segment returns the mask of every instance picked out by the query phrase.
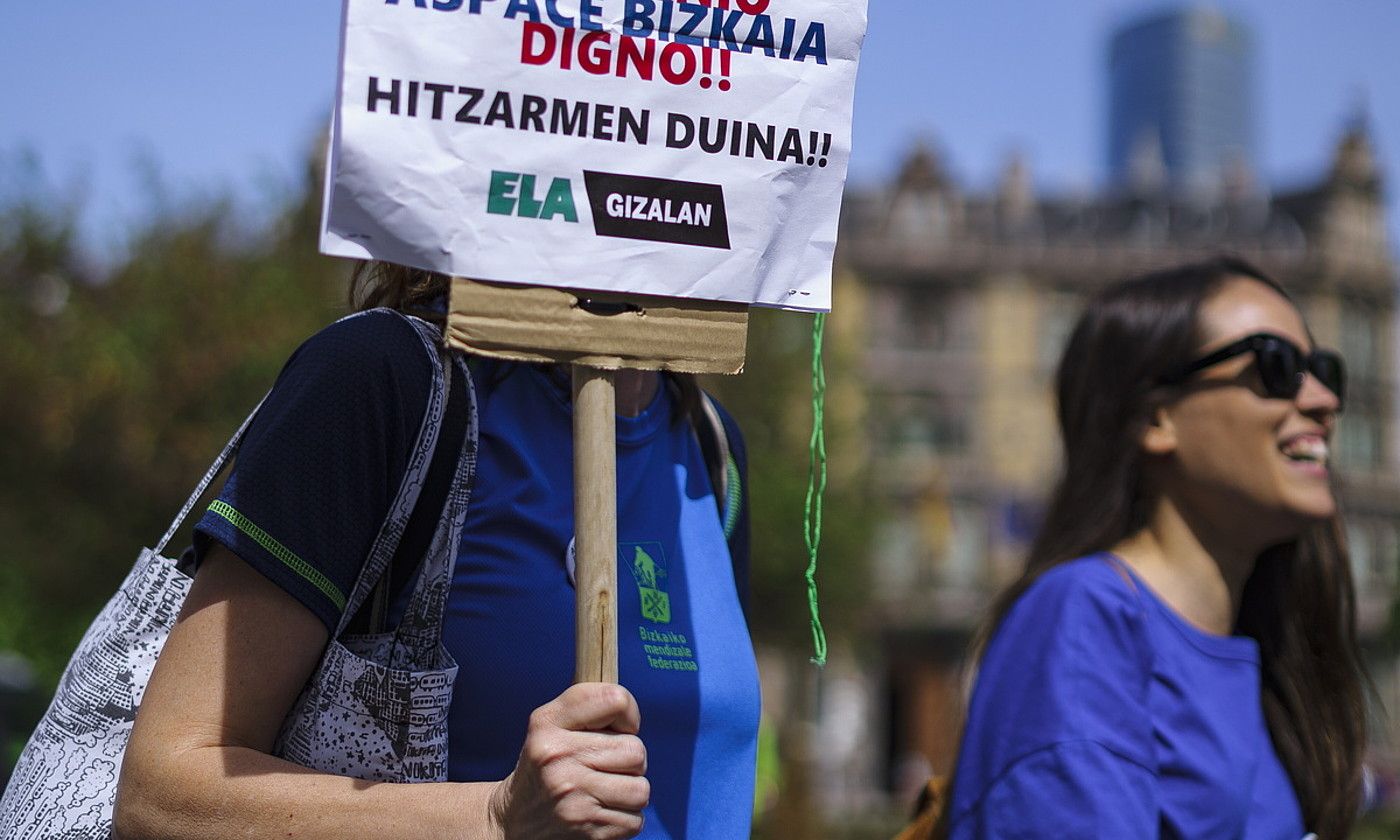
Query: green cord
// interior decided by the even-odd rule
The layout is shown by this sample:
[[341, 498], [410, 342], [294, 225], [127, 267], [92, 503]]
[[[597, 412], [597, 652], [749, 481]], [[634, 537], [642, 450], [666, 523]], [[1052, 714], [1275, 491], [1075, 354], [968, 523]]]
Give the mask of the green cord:
[[812, 381], [813, 393], [813, 427], [810, 444], [809, 471], [809, 483], [806, 496], [804, 522], [804, 533], [809, 559], [806, 575], [807, 588], [815, 653], [812, 662], [823, 667], [827, 656], [827, 643], [819, 615], [817, 583], [815, 579], [818, 551], [821, 539], [823, 497], [827, 481], [827, 460], [824, 429], [825, 374], [822, 358], [822, 350], [826, 313], [816, 313], [813, 323]]

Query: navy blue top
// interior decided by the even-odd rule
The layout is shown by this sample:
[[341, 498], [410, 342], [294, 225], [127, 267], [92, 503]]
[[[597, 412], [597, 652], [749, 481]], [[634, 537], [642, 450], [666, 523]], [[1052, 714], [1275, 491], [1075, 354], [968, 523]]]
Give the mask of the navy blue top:
[[950, 801], [952, 838], [1050, 837], [1119, 838], [1239, 838], [1243, 840], [1296, 840], [1306, 835], [1294, 789], [1273, 747], [1262, 712], [1258, 645], [1251, 637], [1210, 635], [1188, 624], [1113, 556], [1101, 553], [1066, 563], [1046, 572], [1016, 601], [990, 642], [979, 668]]
[[221, 543], [305, 605], [334, 632], [347, 599], [398, 488], [424, 415], [433, 364], [414, 328], [393, 312], [371, 312], [335, 323], [317, 333], [293, 353], [244, 438], [227, 481], [217, 500], [195, 526], [195, 555], [200, 560], [212, 541]]

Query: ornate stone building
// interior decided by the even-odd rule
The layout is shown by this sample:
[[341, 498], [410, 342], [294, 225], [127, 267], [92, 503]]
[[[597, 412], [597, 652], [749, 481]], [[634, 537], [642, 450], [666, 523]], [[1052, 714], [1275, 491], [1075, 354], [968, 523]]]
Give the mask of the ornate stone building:
[[[1024, 162], [1012, 159], [993, 193], [968, 193], [952, 178], [935, 152], [919, 148], [885, 188], [848, 192], [838, 255], [840, 281], [857, 290], [866, 323], [865, 367], [881, 491], [893, 510], [875, 547], [875, 630], [883, 660], [870, 665], [877, 689], [871, 736], [884, 750], [869, 771], [888, 789], [897, 788], [902, 764], [946, 772], [955, 748], [962, 683], [961, 661], [971, 632], [994, 590], [1017, 571], [1057, 468], [1058, 446], [1051, 395], [1054, 364], [1085, 296], [1108, 282], [1136, 272], [1227, 252], [1246, 257], [1282, 281], [1299, 302], [1320, 343], [1340, 349], [1349, 365], [1348, 402], [1334, 446], [1334, 461], [1361, 598], [1362, 632], [1373, 640], [1384, 630], [1400, 571], [1400, 430], [1397, 426], [1396, 259], [1387, 238], [1379, 172], [1363, 120], [1343, 132], [1329, 170], [1310, 186], [1272, 193], [1251, 183], [1243, 170], [1229, 174], [1210, 195], [1171, 192], [1152, 160], [1137, 161], [1132, 182], [1114, 192], [1095, 196], [1037, 196]], [[1387, 706], [1400, 710], [1400, 688], [1392, 668], [1381, 666], [1378, 679]]]

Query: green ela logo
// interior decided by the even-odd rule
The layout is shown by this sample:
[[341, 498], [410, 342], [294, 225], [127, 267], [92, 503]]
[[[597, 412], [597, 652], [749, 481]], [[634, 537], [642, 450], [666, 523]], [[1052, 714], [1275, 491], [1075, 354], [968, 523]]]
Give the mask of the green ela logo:
[[632, 568], [634, 578], [638, 586], [641, 602], [642, 616], [655, 623], [669, 623], [671, 618], [669, 596], [664, 590], [666, 573], [665, 567], [659, 565], [641, 546], [636, 545]]
[[557, 216], [576, 224], [579, 220], [573, 196], [571, 180], [564, 178], [553, 178], [542, 199], [536, 198], [536, 178], [535, 174], [498, 171], [492, 171], [486, 209], [489, 214], [510, 215], [541, 220], [551, 220]]

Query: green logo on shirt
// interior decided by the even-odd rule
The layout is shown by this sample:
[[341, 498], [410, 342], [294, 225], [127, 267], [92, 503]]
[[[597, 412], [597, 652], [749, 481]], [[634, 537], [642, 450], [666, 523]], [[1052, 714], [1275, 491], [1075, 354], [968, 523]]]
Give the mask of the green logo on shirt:
[[[639, 544], [633, 544], [632, 573], [638, 587], [643, 617], [655, 623], [669, 623], [671, 619], [670, 599], [666, 591], [667, 572], [664, 563], [664, 554], [661, 563]], [[660, 545], [655, 543], [648, 543], [657, 553], [661, 554]]]
[[695, 650], [688, 636], [674, 629], [657, 627], [657, 625], [670, 625], [673, 618], [672, 603], [668, 590], [668, 572], [664, 549], [660, 542], [619, 543], [620, 560], [629, 565], [638, 588], [641, 614], [645, 622], [637, 628], [648, 666], [653, 670], [683, 673], [699, 671]]

